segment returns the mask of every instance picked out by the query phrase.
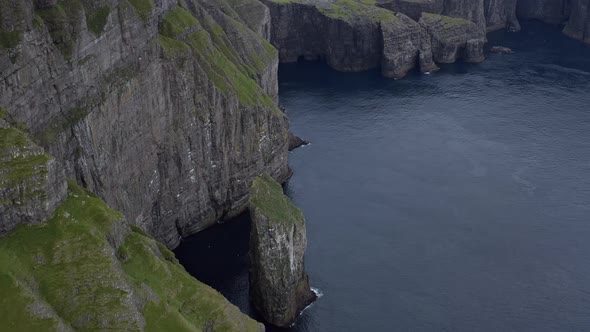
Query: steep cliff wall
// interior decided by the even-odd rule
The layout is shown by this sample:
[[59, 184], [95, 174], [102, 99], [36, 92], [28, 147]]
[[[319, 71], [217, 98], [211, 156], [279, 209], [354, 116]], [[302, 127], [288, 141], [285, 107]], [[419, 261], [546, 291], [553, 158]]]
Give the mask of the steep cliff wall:
[[582, 41], [586, 43], [590, 43], [590, 0], [570, 0], [572, 1], [571, 5], [572, 9], [570, 18], [565, 27], [564, 32], [567, 35], [571, 37]]
[[252, 219], [249, 254], [250, 262], [250, 285], [252, 300], [255, 307], [268, 322], [278, 326], [286, 327], [292, 324], [303, 309], [316, 299], [316, 295], [311, 291], [304, 265], [304, 258], [307, 242], [304, 214], [290, 200], [283, 192], [281, 185], [268, 176], [264, 175], [254, 180], [249, 208]]
[[38, 1], [0, 0], [0, 103], [14, 118], [27, 126], [37, 142], [59, 161], [65, 174], [104, 198], [108, 204], [124, 213], [129, 222], [142, 227], [172, 248], [176, 246], [181, 236], [187, 236], [245, 208], [250, 183], [256, 174], [265, 171], [281, 181], [287, 177], [287, 119], [276, 106], [278, 61], [276, 51], [257, 32], [268, 33], [269, 9], [254, 1], [156, 0], [78, 0]]
[[467, 62], [480, 62], [484, 60], [483, 47], [485, 43], [485, 35], [477, 25], [470, 21], [463, 19], [434, 14], [430, 14], [424, 13], [420, 21], [420, 25], [430, 34], [432, 42], [432, 53], [436, 62], [441, 63], [452, 63], [459, 59], [462, 59]]
[[49, 218], [55, 209], [65, 197], [66, 188], [64, 175], [55, 159], [47, 154], [44, 150], [28, 138], [24, 131], [24, 126], [11, 120], [8, 114], [0, 108], [0, 236], [4, 235], [20, 224], [32, 224], [41, 222]]
[[[425, 72], [436, 70], [435, 59], [442, 59], [445, 64], [462, 58], [468, 61], [483, 61], [483, 45], [485, 40], [486, 22], [483, 1], [435, 0], [416, 1], [394, 0], [380, 0], [374, 4], [365, 1], [333, 0], [322, 1], [308, 0], [263, 0], [270, 9], [272, 25], [271, 30], [271, 41], [279, 51], [279, 57], [282, 62], [296, 62], [299, 58], [325, 60], [330, 67], [342, 71], [361, 71], [380, 66], [385, 77], [401, 78], [416, 67]], [[506, 0], [489, 4], [491, 17], [496, 19], [496, 28], [510, 24], [518, 27], [512, 11], [505, 7], [509, 4], [514, 5], [514, 1]], [[447, 23], [426, 29], [427, 25], [418, 23], [421, 17], [428, 11], [433, 11]], [[433, 46], [432, 36], [438, 31], [436, 42], [438, 54], [448, 53], [433, 59]], [[464, 41], [462, 46], [458, 43], [455, 39]]]
[[517, 7], [517, 15], [522, 19], [533, 19], [542, 21], [553, 24], [557, 24], [565, 22], [568, 18], [570, 14], [570, 0], [518, 0]]
[[517, 0], [485, 0], [484, 5], [484, 9], [487, 31], [491, 31], [506, 28], [512, 31], [516, 31], [520, 30], [520, 25], [516, 15]]

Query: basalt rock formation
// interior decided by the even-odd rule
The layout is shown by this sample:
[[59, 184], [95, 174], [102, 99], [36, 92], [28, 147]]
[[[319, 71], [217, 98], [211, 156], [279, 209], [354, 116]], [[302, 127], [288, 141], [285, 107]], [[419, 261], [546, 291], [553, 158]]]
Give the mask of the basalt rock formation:
[[570, 0], [518, 0], [517, 7], [517, 15], [522, 19], [533, 19], [542, 21], [553, 24], [559, 24], [565, 22], [569, 17], [571, 11], [570, 4]]
[[255, 307], [269, 323], [279, 326], [288, 326], [293, 323], [301, 311], [315, 300], [316, 296], [310, 289], [308, 278], [304, 266], [304, 256], [307, 242], [304, 217], [302, 213], [283, 193], [281, 185], [268, 176], [260, 176], [253, 181], [250, 203], [250, 212], [252, 220], [249, 255], [250, 259], [250, 280], [251, 296]]
[[44, 150], [27, 137], [23, 130], [27, 129], [15, 122], [11, 126], [9, 115], [0, 108], [0, 236], [6, 234], [20, 224], [33, 224], [41, 222], [49, 218], [55, 209], [65, 197], [66, 191], [66, 185], [64, 175], [54, 158], [46, 154]]
[[586, 43], [590, 43], [590, 0], [571, 0], [571, 12], [569, 20], [566, 25], [564, 32], [567, 35], [571, 37], [582, 41]]
[[[335, 0], [324, 1], [298, 0], [285, 1], [265, 0], [272, 16], [271, 41], [279, 51], [279, 59], [283, 62], [294, 62], [302, 58], [310, 60], [321, 59], [334, 69], [342, 71], [361, 71], [381, 66], [383, 75], [387, 77], [401, 78], [416, 67], [425, 73], [438, 69], [433, 60], [431, 34], [415, 20], [419, 16], [410, 11], [408, 16], [403, 13], [395, 13], [391, 10], [403, 2], [381, 2], [376, 6], [355, 1]], [[445, 5], [440, 8], [451, 15], [461, 15], [473, 19], [478, 15], [472, 6]], [[469, 21], [447, 20], [448, 24], [459, 23], [458, 28], [448, 27], [454, 34], [462, 34], [459, 38], [469, 40], [476, 38], [471, 29], [466, 29], [464, 23]], [[469, 47], [482, 47], [473, 52], [483, 54], [483, 43], [472, 43]], [[477, 38], [484, 33], [484, 26]], [[448, 40], [439, 38], [439, 43]], [[457, 47], [454, 42], [449, 48]]]
[[[568, 36], [587, 41], [590, 27], [588, 20], [588, 0], [544, 0], [540, 1], [520, 0], [377, 0], [374, 4], [368, 1], [342, 0], [262, 0], [270, 9], [272, 26], [270, 30], [271, 42], [279, 51], [280, 62], [294, 62], [302, 58], [309, 60], [321, 59], [334, 69], [341, 71], [361, 71], [381, 66], [384, 77], [401, 78], [415, 68], [428, 72], [436, 69], [435, 62], [446, 63], [462, 59], [473, 61], [483, 61], [483, 46], [486, 32], [504, 28], [514, 31], [521, 30], [516, 12], [525, 19], [539, 19], [549, 22], [561, 22], [570, 18], [564, 31]], [[425, 21], [432, 23], [432, 18], [422, 19], [431, 13], [438, 16], [437, 22], [446, 22], [428, 30], [425, 24], [416, 24]], [[465, 52], [452, 52], [460, 48]], [[433, 49], [437, 49], [439, 54], [433, 54]], [[438, 38], [432, 40], [433, 32]]]
[[474, 23], [467, 20], [440, 15], [424, 13], [422, 16], [420, 23], [431, 36], [432, 44], [432, 52], [435, 61], [439, 63], [452, 63], [461, 58], [467, 62], [480, 62], [484, 60], [483, 47], [485, 43], [485, 36], [479, 28]]
[[54, 157], [64, 175], [96, 193], [114, 208], [123, 212], [129, 222], [144, 229], [171, 248], [176, 246], [180, 239], [244, 210], [248, 201], [249, 185], [257, 173], [265, 172], [282, 182], [288, 175], [287, 159], [288, 121], [276, 104], [278, 89], [277, 76], [278, 60], [276, 50], [263, 38], [269, 34], [270, 11], [258, 1], [168, 0], [76, 0], [42, 1], [0, 0], [0, 105], [13, 118], [26, 126], [37, 144]]

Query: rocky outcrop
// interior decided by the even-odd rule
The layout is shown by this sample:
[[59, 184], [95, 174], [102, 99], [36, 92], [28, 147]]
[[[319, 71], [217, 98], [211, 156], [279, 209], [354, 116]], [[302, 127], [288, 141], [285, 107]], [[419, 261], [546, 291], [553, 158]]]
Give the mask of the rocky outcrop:
[[290, 132], [289, 133], [289, 148], [288, 146], [289, 151], [292, 151], [302, 146], [309, 144], [310, 143], [306, 141], [297, 136]]
[[95, 195], [71, 183], [67, 199], [58, 207], [50, 220], [42, 225], [29, 225], [20, 227], [7, 236], [0, 238], [0, 317], [0, 331], [177, 331], [181, 330], [200, 331], [264, 331], [264, 326], [243, 314], [218, 293], [190, 276], [167, 248], [138, 228], [127, 225], [122, 214], [111, 209]]
[[516, 15], [516, 8], [518, 0], [485, 0], [484, 5], [484, 11], [487, 31], [491, 31], [506, 28], [511, 31], [519, 31], [521, 28]]
[[307, 275], [304, 268], [304, 256], [307, 243], [304, 217], [301, 211], [283, 194], [282, 187], [269, 176], [262, 176], [255, 179], [253, 183], [250, 204], [250, 212], [252, 220], [249, 255], [250, 259], [250, 284], [252, 301], [256, 308], [269, 323], [279, 326], [288, 326], [294, 322], [300, 311], [315, 300], [316, 296], [310, 289]]
[[485, 36], [481, 30], [473, 23], [464, 19], [452, 18], [440, 15], [432, 14], [424, 14], [421, 19], [420, 23], [430, 35], [432, 40], [432, 52], [435, 61], [439, 63], [452, 63], [459, 59], [462, 59], [467, 62], [480, 62], [484, 60], [483, 47], [485, 43]]
[[489, 31], [505, 28], [512, 30], [519, 30], [520, 26], [516, 17], [516, 4], [517, 0], [454, 0], [378, 0], [376, 5], [397, 12], [401, 12], [418, 21], [423, 13], [427, 13], [436, 14], [465, 19], [472, 21], [483, 30], [487, 29]]
[[514, 52], [513, 50], [507, 47], [499, 46], [494, 46], [490, 48], [490, 52], [494, 53], [503, 54], [513, 54]]
[[570, 18], [565, 27], [564, 32], [567, 36], [577, 39], [586, 43], [590, 43], [590, 0], [571, 0], [571, 9], [572, 7]]
[[282, 182], [289, 174], [287, 165], [288, 121], [276, 105], [278, 60], [276, 50], [259, 34], [269, 30], [269, 13], [266, 7], [252, 0], [227, 1], [197, 0], [104, 0], [24, 1], [0, 0], [0, 104], [17, 120], [25, 124], [41, 147], [55, 157], [65, 175], [95, 192], [110, 205], [124, 213], [128, 221], [146, 230], [171, 248], [176, 246], [182, 236], [187, 236], [244, 210], [248, 201], [249, 184], [256, 175], [264, 171]]
[[590, 43], [590, 0], [518, 0], [517, 7], [517, 16], [523, 19], [533, 19], [552, 24], [560, 24], [565, 23], [564, 34], [570, 37], [586, 43]]
[[65, 197], [67, 187], [63, 173], [54, 158], [46, 154], [44, 150], [28, 138], [23, 131], [16, 126], [9, 124], [8, 114], [0, 108], [0, 236], [6, 234], [20, 224], [32, 224], [41, 222], [49, 218], [55, 209]]
[[383, 54], [381, 67], [383, 76], [395, 78], [403, 78], [409, 72], [415, 68], [419, 68], [423, 72], [430, 72], [438, 69], [433, 59], [430, 36], [422, 26], [404, 14], [398, 13], [394, 24], [382, 24], [381, 28], [383, 43]]
[[[272, 20], [271, 41], [279, 51], [279, 59], [283, 62], [294, 62], [302, 58], [309, 60], [321, 59], [334, 69], [341, 71], [361, 71], [380, 66], [385, 77], [401, 78], [416, 67], [425, 73], [438, 69], [432, 58], [432, 45], [429, 33], [416, 21], [420, 16], [417, 11], [429, 9], [467, 17], [476, 21], [480, 20], [477, 7], [469, 5], [460, 6], [454, 3], [431, 1], [410, 3], [405, 1], [380, 1], [377, 7], [363, 2], [334, 0], [320, 2], [301, 0], [282, 1], [264, 0], [270, 9]], [[394, 14], [392, 10], [406, 7], [415, 9], [407, 11], [410, 16], [400, 13]], [[483, 44], [470, 43], [469, 48], [475, 53], [475, 47], [482, 47], [478, 52], [483, 54]], [[440, 44], [448, 39], [439, 39]], [[475, 61], [476, 57], [467, 57]], [[483, 16], [483, 6], [480, 12]]]
[[464, 19], [472, 22], [478, 27], [485, 33], [487, 24], [486, 23], [486, 19], [484, 5], [484, 0], [444, 0], [444, 5], [443, 10], [441, 14], [450, 17]]
[[531, 19], [540, 20], [547, 23], [556, 24], [563, 23], [568, 19], [570, 12], [570, 0], [518, 0], [517, 5], [517, 14], [520, 19]]
[[321, 59], [334, 69], [341, 71], [362, 71], [378, 67], [381, 59], [381, 35], [379, 27], [381, 23], [396, 20], [392, 12], [372, 6], [352, 1], [345, 2], [285, 1], [270, 1], [263, 1], [270, 9], [272, 19], [271, 38], [272, 43], [279, 50], [279, 58], [281, 62], [295, 62], [302, 58], [309, 60]]

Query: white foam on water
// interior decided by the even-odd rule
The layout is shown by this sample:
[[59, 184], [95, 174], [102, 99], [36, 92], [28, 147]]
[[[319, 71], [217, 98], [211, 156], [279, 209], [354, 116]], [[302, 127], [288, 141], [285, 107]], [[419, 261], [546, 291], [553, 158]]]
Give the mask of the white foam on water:
[[[298, 318], [309, 308], [313, 306], [317, 300], [319, 300], [324, 295], [322, 291], [320, 289], [312, 287], [310, 287], [311, 290], [316, 296], [317, 297], [315, 301], [314, 301], [303, 309], [301, 311], [298, 316]], [[293, 327], [296, 323], [296, 320], [294, 323], [289, 326], [289, 327]]]
[[312, 287], [311, 288], [312, 292], [314, 292], [318, 299], [322, 297], [323, 297], [324, 294], [323, 293], [320, 289]]

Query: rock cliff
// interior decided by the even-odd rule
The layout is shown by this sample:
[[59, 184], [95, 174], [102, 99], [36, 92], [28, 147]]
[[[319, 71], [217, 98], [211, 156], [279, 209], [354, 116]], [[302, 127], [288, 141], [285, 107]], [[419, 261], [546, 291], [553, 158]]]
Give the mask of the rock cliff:
[[[269, 7], [272, 24], [270, 31], [271, 41], [279, 51], [279, 57], [282, 62], [295, 62], [302, 58], [309, 60], [323, 60], [334, 69], [341, 71], [361, 71], [381, 66], [384, 77], [401, 78], [416, 67], [423, 71], [436, 70], [435, 62], [446, 63], [462, 59], [470, 61], [482, 61], [486, 32], [504, 28], [514, 31], [521, 30], [517, 14], [525, 19], [539, 19], [557, 24], [571, 17], [564, 32], [568, 35], [581, 40], [588, 40], [588, 0], [544, 0], [540, 1], [522, 0], [381, 0], [374, 1], [345, 0], [262, 0]], [[436, 29], [427, 30], [425, 24], [416, 24], [422, 20], [425, 14], [435, 14], [445, 26], [439, 24]], [[465, 47], [458, 47], [457, 40], [470, 40]], [[464, 56], [452, 49], [466, 49]], [[436, 40], [432, 39], [433, 31], [438, 31]], [[468, 25], [465, 21], [471, 22], [479, 31]], [[432, 49], [438, 49], [438, 54], [432, 54]], [[457, 23], [452, 27], [448, 27], [452, 23]], [[440, 55], [447, 52], [447, 56]]]
[[485, 43], [485, 35], [477, 25], [470, 21], [463, 19], [434, 14], [430, 14], [424, 13], [420, 21], [420, 25], [430, 34], [432, 42], [432, 52], [435, 61], [439, 63], [453, 63], [458, 59], [462, 59], [467, 62], [480, 62], [484, 60], [483, 47]]
[[307, 275], [304, 266], [304, 256], [307, 242], [304, 217], [302, 213], [283, 193], [281, 185], [268, 176], [262, 176], [255, 179], [253, 183], [250, 204], [250, 212], [252, 219], [249, 254], [250, 260], [250, 280], [251, 296], [255, 307], [269, 323], [279, 326], [288, 326], [295, 321], [300, 311], [312, 302], [316, 296], [310, 289]]
[[54, 210], [65, 197], [66, 187], [63, 173], [54, 158], [45, 153], [43, 149], [30, 140], [24, 132], [25, 128], [21, 124], [11, 121], [8, 114], [0, 108], [0, 237], [12, 230], [19, 224], [32, 224], [41, 222], [49, 218]]
[[567, 35], [571, 37], [582, 41], [586, 43], [590, 43], [590, 0], [571, 0], [571, 13], [570, 18], [565, 27], [564, 32]]
[[0, 0], [0, 105], [16, 120], [27, 126], [38, 144], [56, 159], [65, 175], [96, 193], [110, 205], [124, 213], [129, 222], [146, 230], [171, 248], [177, 245], [181, 237], [190, 235], [246, 208], [249, 185], [256, 174], [265, 172], [282, 181], [288, 176], [287, 160], [288, 124], [286, 117], [276, 106], [278, 61], [276, 51], [260, 34], [268, 35], [270, 15], [268, 9], [258, 1], [168, 0], [78, 0], [40, 1]]
[[553, 24], [557, 24], [565, 22], [568, 18], [570, 14], [570, 0], [518, 0], [517, 7], [517, 15], [522, 19], [533, 19], [542, 21]]
[[[362, 71], [380, 66], [385, 77], [403, 78], [407, 73], [417, 67], [424, 72], [436, 70], [432, 52], [432, 34], [417, 22], [424, 10], [430, 10], [447, 15], [464, 17], [475, 22], [465, 28], [468, 21], [446, 20], [447, 24], [460, 23], [458, 27], [448, 27], [448, 32], [458, 35], [460, 39], [471, 40], [484, 34], [485, 26], [483, 6], [476, 6], [469, 2], [464, 3], [432, 1], [419, 2], [399, 1], [379, 1], [376, 6], [367, 2], [340, 0], [317, 1], [307, 0], [264, 0], [270, 10], [272, 20], [271, 41], [279, 51], [279, 59], [283, 62], [294, 62], [302, 58], [309, 60], [321, 59], [334, 69], [342, 71]], [[483, 55], [483, 43], [470, 43], [469, 50]], [[437, 46], [450, 39], [441, 37], [437, 42]], [[480, 33], [474, 33], [472, 26], [481, 29]], [[396, 13], [392, 11], [408, 9], [405, 13]], [[444, 47], [455, 48], [455, 42]], [[455, 59], [464, 58], [460, 54]]]

